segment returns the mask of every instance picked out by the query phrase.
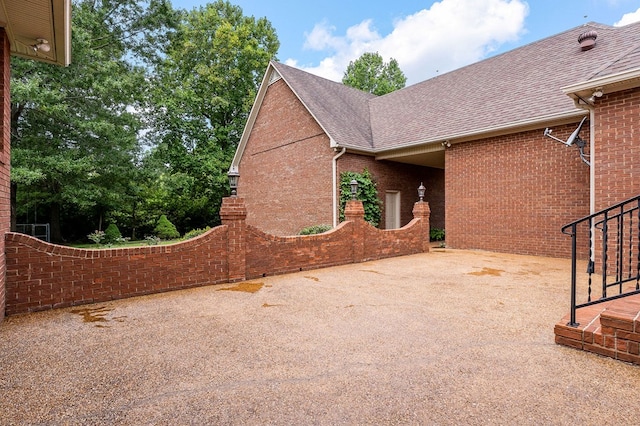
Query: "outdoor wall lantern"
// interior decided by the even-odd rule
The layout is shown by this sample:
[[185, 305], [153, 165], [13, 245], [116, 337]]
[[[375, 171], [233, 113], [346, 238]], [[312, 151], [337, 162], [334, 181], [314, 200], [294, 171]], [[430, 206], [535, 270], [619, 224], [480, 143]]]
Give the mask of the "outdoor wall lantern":
[[37, 38], [36, 40], [36, 44], [32, 45], [32, 47], [35, 52], [40, 51], [45, 52], [45, 53], [50, 51], [51, 47], [50, 46], [49, 41], [43, 38]]
[[237, 196], [237, 192], [239, 176], [239, 172], [235, 170], [231, 170], [226, 174], [228, 175], [229, 183], [231, 191], [231, 195], [232, 197], [236, 197]]
[[357, 198], [358, 182], [354, 179], [352, 179], [350, 183], [351, 191], [351, 198], [352, 200], [356, 200]]
[[426, 189], [422, 182], [418, 188], [419, 201], [422, 202], [424, 198]]

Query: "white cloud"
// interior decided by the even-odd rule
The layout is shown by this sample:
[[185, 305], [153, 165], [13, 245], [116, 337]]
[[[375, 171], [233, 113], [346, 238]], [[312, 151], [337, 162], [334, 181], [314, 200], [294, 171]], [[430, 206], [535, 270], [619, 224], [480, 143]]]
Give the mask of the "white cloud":
[[634, 12], [627, 13], [622, 16], [622, 17], [619, 22], [614, 23], [614, 26], [617, 27], [623, 26], [636, 22], [640, 21], [640, 8]]
[[455, 69], [482, 59], [503, 43], [516, 40], [523, 30], [525, 17], [528, 13], [528, 6], [524, 0], [442, 0], [433, 4], [430, 9], [425, 9], [396, 21], [392, 33], [382, 37], [375, 29], [371, 20], [366, 20], [349, 28], [344, 35], [335, 35], [335, 28], [324, 22], [316, 25], [306, 38], [305, 47], [313, 50], [326, 51], [328, 56], [316, 66], [300, 66], [294, 59], [288, 59], [286, 63], [335, 81], [340, 81], [349, 63], [367, 52], [379, 52], [386, 62], [391, 58], [396, 59], [411, 84], [427, 79], [437, 74]]

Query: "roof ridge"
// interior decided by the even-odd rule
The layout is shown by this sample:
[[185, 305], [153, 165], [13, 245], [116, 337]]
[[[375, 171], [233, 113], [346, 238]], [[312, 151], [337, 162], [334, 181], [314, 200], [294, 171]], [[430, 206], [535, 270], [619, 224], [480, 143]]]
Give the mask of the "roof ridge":
[[592, 22], [585, 23], [555, 34], [550, 35], [541, 39], [535, 40], [521, 46], [513, 47], [515, 48], [500, 53], [460, 67], [421, 81], [392, 92], [379, 96], [378, 99], [383, 98], [396, 93], [407, 90], [424, 83], [452, 73], [472, 67], [478, 64], [499, 58], [512, 52], [547, 41], [548, 39], [555, 38], [564, 34], [575, 31], [576, 29], [589, 26], [602, 29], [615, 30], [619, 28], [625, 28], [636, 23], [629, 24], [623, 27], [614, 27], [609, 25], [591, 21]]

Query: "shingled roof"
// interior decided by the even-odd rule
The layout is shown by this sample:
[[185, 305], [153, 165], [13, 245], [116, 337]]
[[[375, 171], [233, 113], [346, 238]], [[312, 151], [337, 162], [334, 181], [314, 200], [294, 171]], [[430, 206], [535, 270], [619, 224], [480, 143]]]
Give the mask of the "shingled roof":
[[[607, 67], [628, 56], [632, 48], [640, 45], [640, 23], [618, 28], [590, 23], [442, 75], [370, 101], [372, 132], [376, 149], [380, 150], [482, 134], [500, 128], [509, 128], [539, 122], [573, 114], [584, 114], [561, 89], [568, 85], [588, 80]], [[594, 29], [598, 35], [595, 47], [583, 52], [578, 42], [579, 35]]]
[[[333, 146], [377, 154], [381, 158], [390, 158], [406, 148], [425, 147], [431, 152], [444, 140], [461, 141], [543, 127], [562, 121], [568, 122], [587, 113], [576, 107], [574, 100], [578, 94], [570, 88], [586, 89], [589, 82], [637, 69], [637, 83], [640, 87], [640, 22], [622, 27], [613, 27], [592, 22], [388, 94], [378, 97], [277, 62], [271, 62], [254, 109], [258, 107], [272, 73], [277, 73], [288, 85], [329, 136]], [[583, 51], [578, 41], [580, 35], [595, 31], [597, 35], [595, 47]], [[253, 110], [232, 166], [237, 167], [255, 116]]]
[[303, 71], [280, 63], [272, 62], [272, 65], [329, 136], [340, 145], [369, 149], [373, 149], [373, 140], [371, 132], [371, 122], [368, 101], [377, 96], [308, 73]]

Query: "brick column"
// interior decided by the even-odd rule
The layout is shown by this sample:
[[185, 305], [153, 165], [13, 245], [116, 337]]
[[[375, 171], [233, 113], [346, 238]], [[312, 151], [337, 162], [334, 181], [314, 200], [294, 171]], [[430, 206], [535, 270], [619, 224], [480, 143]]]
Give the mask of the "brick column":
[[247, 211], [243, 198], [233, 197], [223, 198], [220, 213], [222, 224], [227, 226], [228, 230], [228, 247], [227, 251], [228, 263], [228, 282], [234, 282], [246, 280], [246, 221]]
[[351, 200], [346, 202], [345, 211], [345, 220], [353, 222], [353, 227], [352, 242], [353, 240], [352, 258], [354, 263], [364, 262], [364, 257], [365, 237], [364, 228], [366, 225], [364, 218], [364, 209], [362, 201], [357, 201]]
[[423, 201], [419, 201], [414, 204], [413, 213], [414, 219], [421, 219], [419, 228], [421, 236], [423, 243], [423, 252], [430, 252], [430, 208], [428, 203]]
[[6, 269], [5, 236], [10, 229], [10, 136], [11, 114], [10, 89], [10, 47], [8, 37], [4, 29], [0, 27], [0, 59], [2, 71], [0, 81], [0, 113], [2, 116], [0, 120], [0, 133], [2, 136], [2, 141], [0, 144], [0, 320], [4, 319], [6, 300]]

